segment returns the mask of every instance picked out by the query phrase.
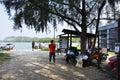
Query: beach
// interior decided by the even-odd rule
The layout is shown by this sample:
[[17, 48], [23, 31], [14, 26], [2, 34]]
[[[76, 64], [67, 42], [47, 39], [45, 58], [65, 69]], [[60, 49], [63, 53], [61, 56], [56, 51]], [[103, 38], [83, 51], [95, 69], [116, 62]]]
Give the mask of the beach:
[[70, 64], [66, 64], [64, 55], [56, 55], [56, 64], [50, 64], [48, 63], [49, 55], [47, 51], [9, 51], [11, 52], [7, 52], [11, 55], [12, 58], [8, 61], [7, 61], [2, 64], [0, 64], [0, 80], [116, 80], [115, 78], [105, 72], [98, 69], [95, 66], [91, 66], [83, 68], [79, 68], [74, 66], [75, 65]]

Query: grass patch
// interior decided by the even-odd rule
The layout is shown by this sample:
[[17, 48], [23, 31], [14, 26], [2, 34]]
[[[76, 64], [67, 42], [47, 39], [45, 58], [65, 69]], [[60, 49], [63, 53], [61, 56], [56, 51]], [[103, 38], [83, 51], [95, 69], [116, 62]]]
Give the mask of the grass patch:
[[4, 63], [2, 62], [9, 60], [11, 58], [10, 54], [6, 53], [0, 53], [0, 63]]
[[43, 51], [49, 51], [49, 48], [42, 48], [44, 49], [40, 49]]
[[108, 52], [109, 56], [116, 56], [115, 52]]

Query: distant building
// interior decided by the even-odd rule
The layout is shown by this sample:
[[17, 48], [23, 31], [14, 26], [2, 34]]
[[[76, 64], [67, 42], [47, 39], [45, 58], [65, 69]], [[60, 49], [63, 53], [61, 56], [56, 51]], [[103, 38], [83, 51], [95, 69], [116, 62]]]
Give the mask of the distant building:
[[98, 37], [99, 39], [98, 44], [99, 42], [99, 46], [100, 48], [105, 47], [110, 49], [110, 51], [114, 51], [115, 43], [120, 42], [120, 21], [116, 21], [116, 22], [105, 25], [106, 26], [99, 27], [99, 37]]

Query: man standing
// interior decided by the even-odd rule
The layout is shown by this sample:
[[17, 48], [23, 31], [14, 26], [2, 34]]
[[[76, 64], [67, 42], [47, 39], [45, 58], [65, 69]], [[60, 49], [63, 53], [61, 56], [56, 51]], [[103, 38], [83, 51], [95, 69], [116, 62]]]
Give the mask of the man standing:
[[32, 50], [34, 50], [35, 46], [35, 42], [33, 40], [32, 42]]
[[51, 44], [49, 44], [49, 63], [51, 63], [51, 59], [52, 57], [55, 64], [55, 52], [56, 44], [52, 42], [54, 41], [52, 40], [51, 39]]

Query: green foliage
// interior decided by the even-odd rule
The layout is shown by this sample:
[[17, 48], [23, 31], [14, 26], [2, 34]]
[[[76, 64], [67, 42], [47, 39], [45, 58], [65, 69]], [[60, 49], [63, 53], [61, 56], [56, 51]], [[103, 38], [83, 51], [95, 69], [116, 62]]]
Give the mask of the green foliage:
[[[81, 7], [84, 6], [80, 3], [82, 3], [82, 0], [3, 0], [2, 3], [5, 7], [7, 11], [7, 12], [11, 18], [12, 19], [14, 20], [15, 26], [14, 24], [14, 29], [18, 29], [22, 28], [23, 25], [21, 24], [25, 23], [26, 24], [28, 28], [35, 29], [35, 31], [45, 31], [49, 30], [49, 23], [51, 23], [56, 29], [56, 25], [60, 23], [67, 22], [69, 26], [70, 25], [73, 26], [75, 30], [77, 30], [79, 33], [79, 28], [82, 27], [88, 28], [86, 27], [91, 26], [94, 22], [95, 20], [93, 19], [97, 17], [97, 16], [96, 12], [98, 7], [97, 6], [95, 3], [99, 2], [97, 1], [92, 0], [88, 1], [85, 1], [86, 5], [87, 3], [86, 10]], [[87, 19], [85, 23], [86, 24], [91, 24], [87, 26], [82, 26], [82, 20], [83, 16], [87, 16], [84, 18]], [[15, 15], [11, 15], [12, 12], [13, 14], [13, 10], [15, 11]], [[77, 26], [79, 27], [77, 29], [76, 25]], [[88, 14], [83, 14], [86, 13]], [[88, 6], [90, 7], [87, 7]]]
[[[2, 41], [7, 42], [32, 42], [33, 41], [45, 43], [43, 42], [51, 42], [51, 40], [54, 40], [53, 38], [49, 38], [45, 37], [47, 38], [43, 38], [33, 37], [34, 38], [28, 37], [17, 36], [19, 37], [10, 36], [12, 37], [7, 37]], [[80, 40], [80, 38], [72, 38], [72, 42], [74, 43], [78, 43]], [[59, 38], [55, 38], [55, 41], [55, 42], [59, 42]]]
[[115, 3], [119, 1], [120, 0], [108, 0], [109, 5], [110, 3], [111, 8], [115, 7]]
[[72, 38], [72, 42], [76, 43], [80, 42], [80, 38]]
[[49, 51], [49, 48], [43, 48], [40, 50], [45, 51]]
[[9, 60], [11, 58], [10, 54], [6, 53], [0, 53], [0, 63], [4, 63], [2, 62]]
[[31, 38], [32, 37], [26, 37], [20, 36], [16, 37], [12, 36], [11, 37], [7, 37], [2, 41], [9, 42], [27, 42], [36, 41], [40, 38], [35, 37]]
[[[39, 42], [51, 42], [49, 41], [54, 40], [53, 38], [44, 38], [32, 37], [34, 38], [28, 37], [17, 36], [19, 37], [10, 36], [12, 37], [7, 37], [2, 41], [7, 42], [30, 42], [34, 41]], [[59, 40], [59, 38], [55, 38], [55, 41], [56, 42], [60, 41]]]

